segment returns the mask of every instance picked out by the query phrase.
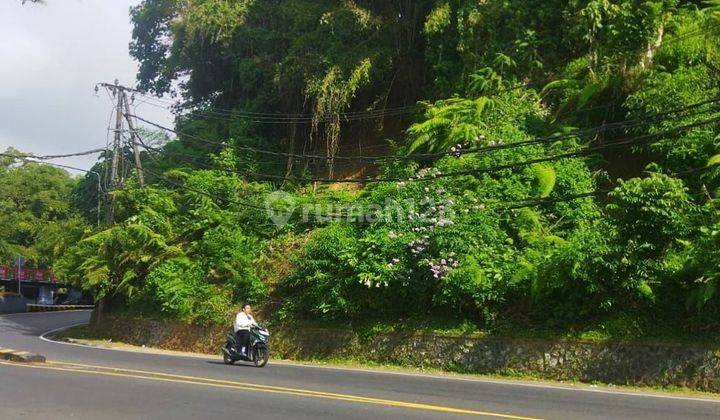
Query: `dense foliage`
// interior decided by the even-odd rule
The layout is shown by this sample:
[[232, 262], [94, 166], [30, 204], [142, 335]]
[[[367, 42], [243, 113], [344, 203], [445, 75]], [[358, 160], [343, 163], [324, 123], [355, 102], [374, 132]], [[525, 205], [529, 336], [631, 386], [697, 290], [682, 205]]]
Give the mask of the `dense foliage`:
[[[483, 329], [526, 327], [581, 330], [601, 322], [649, 335], [661, 325], [674, 325], [695, 333], [720, 326], [720, 215], [718, 208], [720, 133], [715, 99], [720, 93], [717, 4], [675, 0], [428, 1], [228, 0], [146, 0], [130, 11], [135, 24], [131, 53], [138, 59], [140, 87], [153, 92], [179, 94], [178, 139], [161, 141], [144, 153], [150, 185], [141, 189], [132, 181], [116, 194], [118, 223], [89, 233], [54, 262], [57, 271], [97, 293], [103, 304], [196, 322], [228, 322], [228, 314], [244, 299], [257, 303], [279, 320], [312, 319], [345, 323], [367, 318], [383, 321], [444, 319], [456, 324], [471, 322]], [[310, 182], [309, 178], [355, 176], [376, 177], [356, 188], [340, 183]], [[364, 148], [397, 157], [380, 162], [337, 158], [362, 153]], [[88, 196], [90, 177], [75, 190]], [[320, 154], [327, 160], [286, 155]]]
[[0, 229], [0, 263], [10, 265], [14, 264], [15, 256], [23, 256], [27, 267], [49, 268], [64, 251], [81, 237], [88, 226], [81, 216], [72, 206], [73, 191], [77, 181], [63, 170], [44, 165], [29, 163], [20, 164], [10, 156], [19, 154], [10, 148], [0, 160]]

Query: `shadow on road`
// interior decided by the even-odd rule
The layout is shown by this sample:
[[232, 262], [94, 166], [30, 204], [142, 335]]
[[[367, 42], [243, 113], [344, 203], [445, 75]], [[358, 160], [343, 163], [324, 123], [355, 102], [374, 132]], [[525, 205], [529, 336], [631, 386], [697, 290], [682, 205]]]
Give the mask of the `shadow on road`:
[[53, 312], [54, 316], [49, 323], [47, 318], [39, 313], [24, 313], [6, 314], [0, 315], [0, 332], [17, 335], [30, 336], [37, 336], [52, 329], [82, 322], [86, 322], [89, 318], [89, 311], [74, 311], [70, 312]]
[[222, 361], [216, 361], [212, 360], [214, 361], [206, 361], [207, 364], [222, 365], [237, 367], [249, 368], [251, 367], [255, 368], [253, 367], [255, 366], [241, 362], [237, 362], [232, 365], [228, 365]]

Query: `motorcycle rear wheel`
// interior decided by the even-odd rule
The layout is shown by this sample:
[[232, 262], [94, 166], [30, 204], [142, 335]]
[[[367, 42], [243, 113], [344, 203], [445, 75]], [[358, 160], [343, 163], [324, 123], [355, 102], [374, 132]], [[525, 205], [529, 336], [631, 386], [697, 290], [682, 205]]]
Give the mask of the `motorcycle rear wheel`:
[[269, 359], [269, 354], [268, 349], [264, 347], [260, 347], [255, 349], [254, 361], [254, 365], [259, 368], [264, 367], [268, 363]]
[[223, 351], [223, 362], [228, 365], [231, 365], [235, 363], [235, 360], [230, 357], [226, 351]]

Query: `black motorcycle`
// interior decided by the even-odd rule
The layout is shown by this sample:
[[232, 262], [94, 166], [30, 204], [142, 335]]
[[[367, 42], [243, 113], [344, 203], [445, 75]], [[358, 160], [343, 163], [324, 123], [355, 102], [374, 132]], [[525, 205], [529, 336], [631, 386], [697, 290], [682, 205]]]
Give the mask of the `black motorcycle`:
[[232, 364], [238, 361], [252, 362], [257, 367], [263, 367], [268, 363], [269, 357], [268, 340], [270, 334], [266, 328], [259, 326], [251, 326], [249, 344], [246, 354], [241, 353], [239, 344], [235, 333], [228, 334], [226, 344], [222, 349], [223, 357], [224, 364]]

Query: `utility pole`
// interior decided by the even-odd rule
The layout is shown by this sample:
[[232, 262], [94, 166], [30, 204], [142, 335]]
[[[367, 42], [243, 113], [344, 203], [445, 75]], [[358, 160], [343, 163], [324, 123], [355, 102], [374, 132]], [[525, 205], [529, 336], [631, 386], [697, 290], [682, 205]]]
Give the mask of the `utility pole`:
[[21, 277], [23, 277], [21, 273], [25, 261], [23, 257], [19, 255], [16, 257], [17, 277], [17, 293], [22, 296], [21, 289]]
[[[119, 168], [123, 154], [123, 120], [127, 120], [134, 155], [135, 165], [140, 186], [144, 188], [144, 178], [139, 148], [139, 137], [136, 130], [134, 122], [130, 116], [130, 102], [127, 95], [127, 91], [136, 91], [133, 89], [120, 85], [116, 78], [114, 84], [104, 83], [98, 84], [109, 90], [117, 101], [115, 105], [115, 123], [112, 152], [112, 156], [109, 187], [110, 191], [116, 190], [123, 184], [119, 174]], [[111, 194], [110, 194], [106, 211], [106, 223], [110, 226], [114, 221], [114, 206], [115, 200]]]
[[141, 159], [140, 158], [140, 154], [138, 146], [139, 137], [133, 122], [130, 111], [128, 98], [125, 89], [122, 93], [125, 111], [125, 117], [128, 123], [129, 128], [131, 136], [131, 141], [133, 149], [134, 155], [135, 165], [140, 187], [144, 187], [144, 178]]
[[[119, 162], [122, 152], [122, 132], [123, 110], [123, 104], [124, 92], [121, 91], [117, 78], [114, 85], [106, 85], [112, 92], [117, 101], [115, 108], [116, 115], [115, 124], [111, 167], [110, 192], [114, 191], [120, 184], [118, 173]], [[111, 226], [114, 222], [114, 211], [115, 199], [111, 193], [108, 199], [109, 202], [106, 211], [106, 224]]]

